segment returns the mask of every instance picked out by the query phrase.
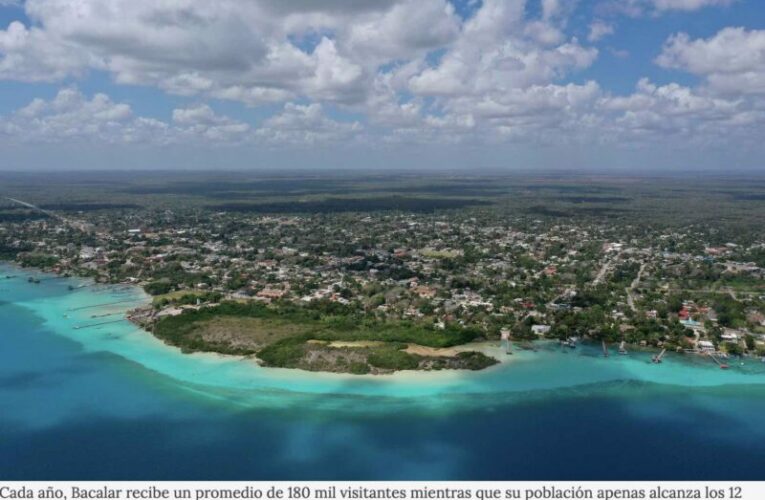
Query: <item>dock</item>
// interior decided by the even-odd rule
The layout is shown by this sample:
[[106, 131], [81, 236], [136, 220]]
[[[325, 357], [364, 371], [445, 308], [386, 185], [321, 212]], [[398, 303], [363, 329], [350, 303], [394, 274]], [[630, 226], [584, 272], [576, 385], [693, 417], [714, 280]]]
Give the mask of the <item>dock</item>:
[[74, 329], [78, 330], [90, 328], [94, 327], [99, 326], [121, 322], [124, 320], [122, 319], [117, 319], [119, 320], [114, 320], [96, 323], [92, 324], [84, 325], [77, 325], [73, 327]]
[[64, 279], [70, 278], [67, 276], [51, 276], [53, 277], [48, 277], [40, 278], [36, 281], [40, 282], [49, 281], [55, 280]]
[[123, 304], [141, 302], [141, 299], [132, 299], [130, 300], [126, 300], [108, 303], [104, 303], [80, 307], [69, 309], [69, 311], [75, 311], [87, 309], [92, 308]]
[[92, 315], [91, 316], [93, 319], [106, 317], [118, 315], [122, 315], [124, 313], [122, 312], [114, 312], [112, 313], [108, 313]]
[[729, 365], [725, 363], [722, 362], [715, 354], [710, 352], [708, 355], [721, 369], [728, 369]]
[[665, 353], [666, 353], [666, 349], [662, 349], [662, 351], [657, 355], [653, 357], [652, 362], [656, 364], [658, 364], [662, 362], [662, 359]]

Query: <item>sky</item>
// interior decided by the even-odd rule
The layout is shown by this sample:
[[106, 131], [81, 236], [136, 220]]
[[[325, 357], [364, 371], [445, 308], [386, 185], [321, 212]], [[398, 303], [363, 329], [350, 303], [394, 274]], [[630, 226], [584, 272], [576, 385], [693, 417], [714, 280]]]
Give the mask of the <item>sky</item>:
[[215, 0], [0, 0], [0, 170], [167, 169], [303, 169], [480, 170], [717, 171], [765, 172], [765, 2], [757, 0]]

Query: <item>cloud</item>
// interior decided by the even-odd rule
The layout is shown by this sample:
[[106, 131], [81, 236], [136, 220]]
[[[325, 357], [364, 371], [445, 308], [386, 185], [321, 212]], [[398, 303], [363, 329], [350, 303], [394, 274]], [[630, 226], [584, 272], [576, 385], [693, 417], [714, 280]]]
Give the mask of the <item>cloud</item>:
[[745, 99], [732, 99], [712, 95], [675, 83], [659, 86], [644, 78], [640, 80], [633, 94], [626, 96], [604, 96], [597, 105], [610, 125], [606, 130], [609, 135], [620, 140], [666, 142], [678, 137], [683, 139], [676, 144], [693, 144], [703, 146], [727, 141], [730, 137], [751, 138], [752, 133], [765, 122], [765, 112], [761, 109], [756, 111]]
[[75, 88], [61, 89], [52, 100], [35, 99], [9, 116], [0, 118], [0, 137], [23, 143], [112, 144], [138, 144], [159, 146], [169, 144], [230, 144], [250, 140], [250, 125], [217, 114], [207, 105], [175, 109], [172, 114], [173, 118], [171, 123], [148, 117], [135, 116], [129, 105], [115, 102], [105, 94], [97, 93], [90, 99]]
[[[0, 31], [0, 78], [24, 81], [59, 81], [70, 76], [81, 76], [90, 70], [107, 71], [118, 83], [155, 86], [169, 92], [184, 95], [204, 95], [237, 100], [253, 105], [269, 102], [282, 102], [299, 97], [341, 102], [357, 102], [363, 99], [378, 66], [396, 60], [416, 57], [450, 42], [459, 33], [459, 21], [447, 0], [390, 0], [350, 2], [330, 1], [325, 2], [258, 0], [254, 1], [224, 0], [213, 2], [134, 0], [81, 0], [74, 8], [69, 0], [29, 0], [23, 5], [32, 25], [26, 26], [17, 21]], [[317, 38], [316, 44], [300, 44], [300, 40]]]
[[[598, 59], [599, 49], [591, 45], [614, 32], [615, 20], [601, 10], [589, 24], [586, 42], [571, 35], [570, 23], [578, 22], [577, 2], [540, 0], [538, 10], [523, 0], [485, 0], [473, 3], [471, 14], [462, 18], [448, 0], [293, 0], [221, 0], [216, 2], [135, 0], [79, 0], [75, 9], [69, 0], [28, 0], [23, 6], [30, 23], [13, 22], [0, 32], [0, 79], [59, 82], [86, 77], [92, 70], [108, 74], [119, 85], [142, 85], [183, 96], [170, 117], [137, 116], [129, 106], [100, 93], [89, 98], [74, 88], [65, 88], [51, 100], [37, 100], [0, 120], [0, 135], [6, 143], [82, 143], [203, 146], [242, 146], [284, 150], [321, 145], [367, 147], [406, 143], [436, 147], [445, 144], [587, 144], [647, 142], [666, 143], [676, 137], [708, 144], [740, 138], [747, 141], [762, 123], [765, 64], [763, 31], [729, 27], [707, 39], [694, 39], [682, 33], [669, 37], [656, 61], [660, 66], [700, 76], [700, 85], [656, 84], [645, 78], [627, 95], [613, 95], [585, 72]], [[641, 15], [729, 4], [718, 0], [623, 0], [618, 5]], [[218, 99], [244, 103], [236, 119], [218, 113]], [[264, 106], [247, 120], [248, 106]], [[629, 54], [604, 47], [620, 58]]]
[[373, 60], [379, 63], [409, 58], [447, 45], [456, 39], [460, 31], [460, 21], [451, 4], [442, 0], [420, 0], [416, 2], [398, 3], [380, 17], [374, 17], [353, 25], [341, 39], [341, 43], [359, 60]]
[[36, 99], [26, 106], [18, 110], [10, 117], [0, 121], [0, 130], [4, 135], [28, 142], [47, 142], [80, 141], [112, 143], [126, 140], [125, 131], [136, 132], [136, 128], [145, 125], [137, 123], [129, 106], [113, 102], [109, 97], [103, 94], [96, 94], [89, 100], [76, 89], [62, 89], [51, 101]]
[[195, 106], [173, 110], [172, 119], [178, 134], [190, 138], [200, 137], [213, 142], [236, 142], [246, 139], [250, 129], [250, 125], [216, 114], [206, 103]]
[[711, 6], [727, 6], [737, 0], [652, 0], [653, 6], [659, 11], [677, 10], [688, 11], [692, 11]]
[[606, 36], [613, 34], [615, 30], [613, 25], [599, 20], [598, 20], [591, 23], [589, 27], [589, 33], [587, 39], [591, 42], [596, 42], [600, 40]]
[[283, 108], [282, 112], [266, 120], [256, 132], [255, 137], [264, 142], [273, 144], [312, 145], [320, 143], [347, 141], [362, 130], [361, 124], [357, 122], [339, 122], [326, 117], [321, 104], [300, 105], [288, 102]]
[[554, 36], [540, 40], [538, 30], [524, 32], [524, 2], [515, 0], [486, 0], [476, 15], [467, 22], [460, 37], [435, 66], [427, 68], [410, 79], [409, 90], [418, 95], [449, 96], [483, 95], [487, 92], [503, 92], [510, 88], [520, 88], [549, 82], [564, 76], [570, 71], [588, 67], [597, 57], [597, 49], [583, 47], [575, 40], [556, 42]]
[[658, 16], [673, 11], [691, 12], [710, 7], [720, 7], [729, 6], [739, 0], [605, 0], [597, 5], [596, 10], [602, 14], [616, 14], [637, 17], [648, 15]]
[[656, 62], [662, 67], [682, 70], [705, 78], [710, 87], [718, 91], [728, 93], [759, 94], [765, 93], [765, 30], [749, 30], [739, 27], [722, 30], [710, 38], [692, 40], [689, 35], [682, 33], [674, 35], [667, 40]]

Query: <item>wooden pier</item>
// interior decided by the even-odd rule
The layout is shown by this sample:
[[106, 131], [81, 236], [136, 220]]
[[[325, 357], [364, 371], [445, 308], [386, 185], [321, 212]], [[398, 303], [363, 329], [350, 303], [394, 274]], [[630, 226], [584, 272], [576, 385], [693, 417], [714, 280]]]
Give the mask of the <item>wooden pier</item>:
[[102, 307], [122, 304], [142, 302], [140, 299], [130, 299], [132, 300], [127, 300], [108, 303], [104, 303], [74, 308], [69, 309], [69, 311], [76, 311], [81, 310], [98, 307]]
[[653, 357], [652, 362], [656, 364], [658, 364], [662, 362], [662, 359], [665, 353], [666, 353], [666, 349], [662, 349], [662, 351], [657, 355]]
[[77, 325], [73, 327], [74, 329], [78, 330], [90, 328], [94, 327], [99, 326], [121, 322], [124, 320], [122, 319], [117, 319], [119, 320], [114, 320], [96, 323], [92, 324], [84, 325]]
[[717, 357], [715, 354], [710, 352], [708, 355], [721, 369], [727, 369], [729, 368], [728, 364], [724, 363], [719, 359]]
[[92, 320], [93, 319], [106, 317], [118, 315], [122, 315], [124, 313], [120, 311], [120, 312], [107, 313], [101, 314], [91, 315]]

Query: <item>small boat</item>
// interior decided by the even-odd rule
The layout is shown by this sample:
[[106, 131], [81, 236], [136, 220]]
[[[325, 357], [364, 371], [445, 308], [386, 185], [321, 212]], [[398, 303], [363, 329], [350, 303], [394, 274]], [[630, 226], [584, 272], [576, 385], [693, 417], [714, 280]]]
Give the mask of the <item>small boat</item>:
[[729, 365], [727, 364], [722, 364], [721, 363], [720, 368], [726, 370], [724, 369], [729, 369]]
[[572, 348], [576, 348], [576, 340], [573, 338], [569, 338], [564, 341], [560, 341], [562, 346]]
[[620, 355], [624, 355], [628, 354], [628, 352], [625, 347], [625, 341], [622, 341], [619, 346], [618, 352]]

